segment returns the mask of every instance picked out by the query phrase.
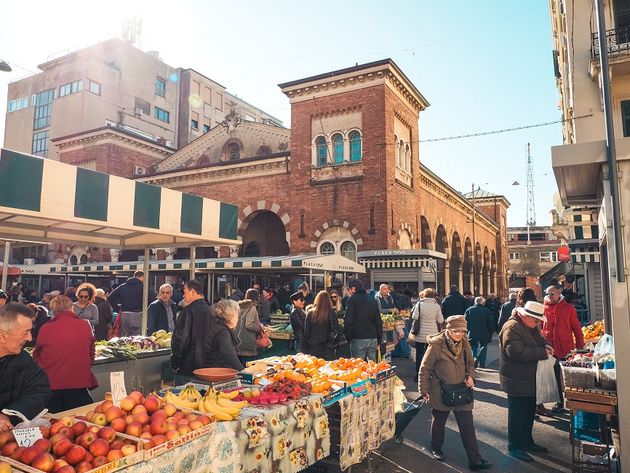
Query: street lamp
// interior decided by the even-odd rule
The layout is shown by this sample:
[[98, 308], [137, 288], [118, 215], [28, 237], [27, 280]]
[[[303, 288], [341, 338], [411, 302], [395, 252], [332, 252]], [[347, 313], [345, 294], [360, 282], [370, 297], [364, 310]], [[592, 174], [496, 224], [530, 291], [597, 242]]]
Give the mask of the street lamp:
[[13, 71], [12, 70], [12, 69], [8, 63], [2, 60], [0, 60], [0, 71], [9, 72]]

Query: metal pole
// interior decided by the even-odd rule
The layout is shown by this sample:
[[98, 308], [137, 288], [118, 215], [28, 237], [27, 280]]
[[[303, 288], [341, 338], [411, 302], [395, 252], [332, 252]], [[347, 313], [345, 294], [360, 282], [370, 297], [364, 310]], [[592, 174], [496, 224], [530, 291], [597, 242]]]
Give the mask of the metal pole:
[[472, 187], [471, 201], [472, 203], [472, 225], [473, 247], [473, 279], [472, 283], [473, 289], [473, 295], [475, 296], [478, 294], [477, 289], [477, 279], [476, 242], [475, 216], [476, 211], [475, 210], [474, 191], [475, 193], [474, 184], [473, 182]]
[[5, 241], [5, 249], [3, 266], [2, 279], [2, 284], [0, 288], [6, 291], [8, 290], [7, 286], [10, 251], [10, 247], [11, 245], [10, 241]]
[[618, 194], [618, 181], [615, 140], [612, 113], [612, 106], [610, 86], [610, 80], [608, 60], [608, 53], [606, 43], [603, 4], [602, 0], [595, 0], [595, 7], [597, 19], [598, 43], [600, 55], [600, 62], [602, 78], [603, 100], [603, 105], [605, 116], [606, 142], [607, 159], [609, 171], [610, 190], [612, 203], [612, 225], [613, 227], [617, 282], [625, 282], [623, 250], [623, 243], [621, 229], [620, 212]]
[[150, 277], [149, 273], [150, 265], [149, 267], [150, 249], [145, 247], [144, 254], [144, 262], [143, 268], [144, 276], [143, 289], [142, 312], [141, 335], [146, 335], [147, 328], [148, 314], [148, 303], [149, 291]]
[[196, 253], [196, 249], [193, 245], [190, 248], [190, 252], [189, 265], [190, 263], [189, 272], [189, 280], [192, 280], [191, 281], [195, 279], [195, 275]]

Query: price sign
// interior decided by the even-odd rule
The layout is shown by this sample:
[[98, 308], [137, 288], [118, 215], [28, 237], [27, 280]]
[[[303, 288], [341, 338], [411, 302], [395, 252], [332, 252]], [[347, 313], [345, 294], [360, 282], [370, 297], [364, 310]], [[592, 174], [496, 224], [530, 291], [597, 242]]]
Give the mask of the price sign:
[[110, 375], [110, 384], [112, 396], [112, 401], [114, 405], [119, 406], [121, 400], [127, 396], [125, 385], [124, 376], [124, 372], [111, 372]]
[[29, 447], [33, 445], [36, 441], [43, 438], [41, 431], [38, 426], [31, 428], [21, 428], [13, 429], [12, 432], [15, 438], [17, 444], [22, 447]]

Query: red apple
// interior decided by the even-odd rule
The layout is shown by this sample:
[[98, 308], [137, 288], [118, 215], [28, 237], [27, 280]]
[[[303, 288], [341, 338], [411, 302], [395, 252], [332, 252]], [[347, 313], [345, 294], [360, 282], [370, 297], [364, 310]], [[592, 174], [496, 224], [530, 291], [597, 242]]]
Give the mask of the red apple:
[[72, 429], [74, 433], [75, 437], [81, 435], [86, 432], [86, 431], [88, 427], [86, 423], [82, 421], [79, 421], [74, 424], [73, 423]]
[[74, 467], [68, 464], [68, 465], [63, 466], [59, 469], [58, 470], [54, 470], [55, 473], [76, 473], [76, 471]]
[[136, 404], [141, 404], [143, 403], [145, 399], [143, 395], [140, 391], [132, 391], [128, 396], [132, 398], [136, 401]]
[[121, 450], [117, 449], [115, 449], [110, 450], [107, 456], [107, 458], [108, 462], [112, 462], [119, 459], [124, 457]]
[[127, 412], [131, 412], [136, 405], [137, 405], [137, 401], [133, 398], [129, 396], [127, 396], [120, 401], [120, 408]]
[[121, 439], [117, 439], [113, 441], [110, 446], [110, 450], [120, 450], [124, 444], [124, 443]]
[[109, 443], [113, 442], [116, 437], [117, 433], [112, 427], [103, 427], [99, 432], [98, 434], [99, 438], [104, 439], [105, 441]]
[[159, 420], [166, 420], [168, 417], [164, 410], [160, 409], [158, 409], [158, 410], [152, 413], [151, 418], [152, 421]]
[[143, 433], [146, 432], [150, 432], [150, 426], [151, 425], [147, 424], [143, 426]]
[[166, 442], [167, 440], [166, 436], [162, 434], [158, 434], [153, 436], [153, 439], [152, 439], [156, 446], [162, 444]]
[[18, 444], [14, 441], [9, 441], [11, 442], [6, 443], [2, 449], [0, 453], [4, 456], [11, 456], [16, 449], [18, 448]]
[[105, 413], [107, 422], [110, 423], [115, 419], [124, 417], [125, 416], [125, 412], [120, 408], [116, 406], [111, 406]]
[[101, 402], [98, 407], [100, 407], [100, 412], [105, 413], [106, 413], [109, 408], [114, 405], [112, 401], [110, 400], [106, 400], [102, 402]]
[[49, 430], [50, 435], [53, 436], [58, 433], [61, 429], [61, 428], [66, 427], [65, 424], [64, 424], [59, 421], [55, 421], [51, 426]]
[[176, 430], [170, 430], [166, 432], [165, 437], [169, 440], [175, 439], [176, 438], [180, 436], [179, 432]]
[[174, 419], [178, 420], [184, 418], [185, 418], [186, 414], [182, 411], [177, 411], [172, 416]]
[[86, 456], [86, 452], [85, 448], [79, 445], [73, 445], [65, 455], [66, 461], [71, 465], [76, 465], [84, 460]]
[[180, 419], [176, 422], [177, 427], [178, 426], [180, 426], [185, 425], [185, 426], [189, 425], [190, 421], [188, 419], [184, 418]]
[[115, 418], [111, 423], [111, 427], [117, 432], [124, 432], [126, 429], [128, 424], [127, 423], [124, 418]]
[[41, 450], [41, 452], [50, 452], [52, 445], [52, 443], [47, 439], [38, 439], [33, 445]]
[[160, 408], [161, 402], [156, 395], [148, 395], [143, 404], [149, 414], [153, 414], [154, 413]]
[[67, 438], [71, 440], [73, 440], [75, 437], [74, 433], [71, 427], [65, 426], [64, 426], [58, 431]]
[[49, 427], [45, 426], [40, 426], [39, 428], [43, 438], [48, 439], [50, 436]]
[[79, 473], [84, 473], [88, 471], [93, 469], [93, 466], [91, 462], [87, 461], [83, 461], [76, 465], [76, 472]]
[[123, 455], [124, 456], [128, 456], [134, 453], [136, 453], [137, 449], [135, 445], [124, 445], [121, 450], [121, 452]]
[[193, 430], [197, 430], [205, 426], [204, 425], [198, 418], [197, 420], [190, 421], [189, 427]]
[[95, 468], [102, 466], [108, 463], [109, 463], [106, 456], [98, 456], [93, 459], [92, 464], [93, 464]]
[[132, 409], [131, 414], [135, 416], [136, 415], [142, 413], [146, 414], [147, 413], [147, 409], [141, 404], [138, 404]]
[[145, 412], [141, 412], [137, 414], [134, 414], [134, 419], [142, 425], [146, 425], [150, 422], [150, 418], [148, 414]]
[[140, 436], [139, 438], [144, 439], [148, 439], [146, 440], [153, 438], [153, 434], [152, 434], [149, 432], [143, 432]]
[[89, 431], [84, 434], [80, 436], [76, 439], [76, 444], [80, 445], [86, 449], [88, 449], [91, 444], [97, 439], [97, 434]]
[[191, 428], [187, 424], [185, 425], [179, 425], [177, 429], [177, 431], [182, 437], [190, 432], [191, 432]]
[[73, 443], [68, 439], [64, 437], [54, 444], [53, 448], [53, 452], [56, 456], [60, 457], [66, 454], [68, 451], [73, 445]]
[[18, 460], [23, 463], [27, 465], [31, 465], [31, 464], [36, 457], [40, 455], [44, 452], [37, 447], [38, 446], [32, 445], [34, 446], [27, 447], [22, 453]]
[[193, 413], [189, 413], [186, 417], [187, 420], [190, 421], [196, 420], [198, 417], [198, 415]]
[[125, 433], [132, 436], [138, 437], [142, 434], [143, 430], [143, 426], [141, 423], [134, 421], [128, 425], [126, 430]]
[[101, 438], [98, 438], [91, 443], [89, 447], [89, 451], [94, 457], [101, 456], [106, 456], [110, 449], [109, 443], [105, 440]]
[[84, 461], [90, 462], [91, 463], [93, 461], [94, 455], [93, 455], [88, 451], [87, 450], [86, 456]]
[[45, 472], [49, 472], [53, 471], [53, 469], [55, 458], [51, 454], [46, 452], [47, 453], [42, 453], [33, 459], [31, 465], [32, 467]]
[[198, 420], [202, 422], [204, 426], [207, 425], [211, 422], [211, 420], [208, 416], [204, 415], [200, 415], [198, 418]]
[[135, 419], [133, 415], [130, 414], [125, 417], [125, 420], [128, 425], [129, 424], [135, 421]]
[[164, 411], [168, 418], [174, 415], [177, 411], [177, 410], [176, 406], [170, 403], [166, 403], [163, 408]]
[[169, 430], [168, 427], [167, 423], [165, 421], [153, 420], [150, 425], [150, 432], [155, 435], [158, 434], [164, 434]]
[[19, 461], [19, 457], [20, 459], [22, 455], [25, 450], [25, 447], [19, 446], [13, 451], [13, 452], [10, 456], [11, 459]]
[[153, 438], [149, 439], [143, 444], [143, 448], [144, 450], [148, 450], [155, 447], [156, 445], [153, 439], [151, 439]]
[[54, 446], [57, 443], [61, 440], [63, 439], [67, 439], [67, 437], [60, 433], [56, 433], [56, 434], [50, 437], [51, 444]]
[[4, 448], [6, 444], [15, 440], [13, 435], [11, 431], [7, 432], [4, 432], [0, 433], [0, 449]]
[[91, 418], [95, 415], [96, 411], [88, 411], [84, 416], [86, 421], [91, 421]]
[[53, 472], [56, 472], [68, 464], [66, 460], [61, 458], [59, 458], [55, 460], [53, 464]]

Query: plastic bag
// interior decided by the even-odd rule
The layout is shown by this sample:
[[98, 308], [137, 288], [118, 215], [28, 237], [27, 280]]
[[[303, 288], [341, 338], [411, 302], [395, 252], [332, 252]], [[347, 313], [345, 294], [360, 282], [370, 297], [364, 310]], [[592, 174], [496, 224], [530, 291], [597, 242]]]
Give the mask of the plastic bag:
[[596, 345], [595, 344], [594, 355], [614, 355], [614, 348], [613, 337], [608, 334], [604, 334]]
[[11, 416], [20, 417], [24, 421], [13, 427], [17, 429], [23, 428], [40, 427], [48, 427], [51, 425], [49, 419], [43, 417], [49, 410], [45, 409], [32, 419], [30, 420], [25, 417], [21, 412], [13, 410], [7, 409], [3, 409], [1, 413]]
[[554, 366], [557, 360], [552, 356], [548, 356], [548, 359], [540, 360], [538, 362], [536, 374], [536, 405], [540, 404], [554, 402], [559, 402], [559, 392], [557, 383], [554, 372]]

